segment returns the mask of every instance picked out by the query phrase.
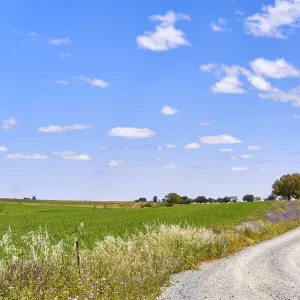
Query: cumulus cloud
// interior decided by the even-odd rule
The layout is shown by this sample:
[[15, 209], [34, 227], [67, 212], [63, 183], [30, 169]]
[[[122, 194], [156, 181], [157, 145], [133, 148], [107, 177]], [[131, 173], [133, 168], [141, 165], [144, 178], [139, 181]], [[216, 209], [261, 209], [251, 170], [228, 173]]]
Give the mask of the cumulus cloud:
[[241, 155], [241, 158], [244, 159], [250, 159], [255, 157], [251, 155], [250, 155]]
[[248, 171], [247, 170], [249, 169], [246, 167], [235, 167], [231, 168], [231, 171], [238, 172]]
[[184, 33], [180, 30], [175, 27], [175, 23], [180, 20], [191, 20], [189, 16], [181, 13], [175, 13], [174, 11], [170, 11], [163, 15], [154, 15], [149, 17], [150, 20], [155, 21], [160, 23], [155, 27], [155, 31], [146, 31], [141, 35], [137, 36], [136, 41], [139, 47], [145, 49], [153, 51], [167, 51], [171, 49], [176, 48], [180, 46], [186, 46], [190, 45], [189, 41], [186, 38]]
[[206, 126], [210, 126], [213, 125], [209, 122], [200, 122], [200, 126], [204, 126], [202, 127]]
[[2, 146], [0, 146], [0, 152], [5, 152], [9, 150], [5, 147], [3, 146]]
[[262, 150], [262, 146], [258, 145], [249, 145], [248, 148], [248, 150]]
[[66, 38], [57, 38], [48, 40], [48, 43], [54, 45], [59, 46], [63, 45], [67, 45], [71, 43], [71, 40], [69, 38], [65, 37]]
[[194, 142], [195, 143], [190, 143], [184, 146], [184, 149], [188, 150], [197, 149], [201, 147], [199, 144]]
[[299, 107], [300, 105], [300, 86], [295, 88], [294, 88], [286, 92], [282, 90], [277, 88], [273, 88], [271, 91], [264, 93], [259, 93], [258, 96], [263, 99], [270, 99], [275, 101], [286, 102], [292, 102], [292, 105], [295, 107]]
[[7, 120], [4, 120], [2, 123], [2, 127], [0, 127], [4, 130], [9, 130], [15, 128], [18, 124], [17, 120], [13, 117]]
[[293, 118], [300, 118], [300, 115], [295, 114], [294, 113]]
[[82, 81], [91, 85], [95, 87], [99, 87], [105, 89], [103, 88], [107, 88], [110, 84], [101, 79], [92, 79], [87, 77], [81, 76], [77, 76], [79, 77], [74, 77], [75, 81], [76, 80]]
[[19, 153], [17, 154], [11, 154], [5, 155], [5, 158], [8, 159], [24, 159], [41, 160], [47, 159], [50, 157], [46, 155], [36, 154], [29, 154]]
[[162, 168], [167, 169], [174, 169], [179, 168], [179, 166], [173, 163], [169, 163], [167, 164], [162, 166]]
[[87, 161], [90, 161], [92, 159], [89, 155], [85, 154], [69, 155], [69, 154], [67, 155], [61, 155], [60, 158], [68, 160]]
[[222, 148], [224, 149], [220, 149], [217, 151], [224, 152], [226, 153], [227, 152], [235, 152], [235, 150], [234, 149], [226, 148]]
[[218, 136], [205, 136], [200, 138], [200, 142], [204, 143], [205, 144], [238, 144], [243, 142], [239, 139], [235, 137], [228, 135], [220, 135]]
[[220, 17], [219, 18], [216, 22], [212, 22], [210, 23], [210, 27], [214, 32], [218, 32], [231, 31], [231, 29], [227, 27], [227, 21], [224, 19]]
[[114, 160], [110, 160], [108, 163], [108, 166], [112, 166], [114, 167], [119, 166], [126, 163], [125, 162], [124, 160], [112, 159]]
[[300, 9], [300, 0], [275, 0], [274, 6], [270, 5], [262, 6], [262, 13], [257, 13], [253, 15], [248, 17], [245, 22], [246, 32], [251, 35], [258, 36], [262, 36], [278, 38], [286, 38], [290, 30], [284, 30], [290, 28], [295, 28], [299, 27]]
[[77, 124], [65, 126], [50, 125], [46, 127], [41, 127], [37, 130], [40, 132], [47, 133], [54, 133], [65, 132], [75, 130], [84, 130], [94, 128], [90, 125]]
[[179, 113], [179, 111], [178, 110], [167, 105], [168, 106], [164, 106], [161, 111], [162, 114], [167, 115], [173, 115]]
[[156, 149], [160, 151], [162, 151], [164, 149], [160, 146], [159, 145]]
[[261, 76], [278, 79], [289, 77], [298, 77], [300, 76], [300, 72], [296, 67], [289, 63], [284, 59], [283, 58], [274, 60], [269, 60], [262, 58], [257, 58], [250, 63], [250, 65], [254, 72], [260, 75]]
[[153, 131], [147, 128], [141, 128], [123, 127], [117, 127], [112, 129], [106, 134], [110, 136], [121, 137], [129, 139], [149, 138], [155, 135], [156, 133]]
[[167, 144], [166, 147], [167, 149], [171, 149], [176, 148], [176, 145], [174, 144]]

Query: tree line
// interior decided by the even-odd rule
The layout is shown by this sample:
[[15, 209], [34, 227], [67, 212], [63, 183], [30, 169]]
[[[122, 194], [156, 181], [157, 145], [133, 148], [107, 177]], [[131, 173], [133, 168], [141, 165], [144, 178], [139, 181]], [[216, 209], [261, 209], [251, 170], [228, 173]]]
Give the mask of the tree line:
[[[283, 200], [300, 199], [300, 173], [295, 173], [293, 174], [288, 174], [284, 175], [275, 181], [272, 187], [272, 193], [266, 198], [256, 197], [252, 194], [248, 194], [243, 196], [242, 200], [246, 202], [253, 202], [268, 201]], [[204, 196], [199, 196], [193, 199], [187, 196], [181, 196], [176, 193], [168, 193], [164, 198], [160, 199], [156, 196], [154, 196], [151, 202], [163, 202], [167, 206], [171, 206], [175, 204], [190, 204], [195, 203], [199, 204], [212, 203], [224, 203], [235, 202], [239, 201], [238, 197], [234, 196], [228, 196], [216, 198], [208, 198]], [[134, 201], [139, 202], [147, 202], [147, 200], [144, 196]]]

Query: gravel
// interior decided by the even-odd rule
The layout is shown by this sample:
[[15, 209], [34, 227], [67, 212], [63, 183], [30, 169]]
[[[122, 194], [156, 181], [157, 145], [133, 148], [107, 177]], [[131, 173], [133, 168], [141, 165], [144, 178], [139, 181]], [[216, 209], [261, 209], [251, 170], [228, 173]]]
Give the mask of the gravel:
[[172, 276], [173, 285], [165, 289], [158, 300], [177, 300], [181, 299], [196, 300], [206, 299], [219, 300], [235, 299], [240, 300], [300, 300], [300, 227], [276, 238], [246, 249], [232, 256], [214, 262], [202, 264], [201, 269], [194, 271], [189, 271]]

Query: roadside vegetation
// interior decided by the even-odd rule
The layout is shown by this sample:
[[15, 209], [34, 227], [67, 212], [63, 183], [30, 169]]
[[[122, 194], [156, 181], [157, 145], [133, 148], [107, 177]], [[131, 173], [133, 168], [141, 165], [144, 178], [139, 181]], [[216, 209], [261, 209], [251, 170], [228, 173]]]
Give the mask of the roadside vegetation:
[[[231, 203], [216, 205], [182, 205], [174, 203], [141, 209], [129, 209], [61, 206], [57, 205], [32, 205], [2, 201], [0, 205], [0, 266], [0, 299], [154, 299], [161, 293], [162, 287], [168, 284], [171, 275], [182, 271], [199, 267], [202, 262], [220, 258], [300, 226], [300, 201], [278, 201], [250, 203]], [[274, 191], [284, 197], [282, 190], [292, 194], [290, 199], [297, 195], [298, 187], [294, 176], [286, 189], [280, 185], [281, 192], [273, 185]], [[171, 196], [178, 200], [178, 194]], [[252, 195], [246, 197], [253, 199]]]

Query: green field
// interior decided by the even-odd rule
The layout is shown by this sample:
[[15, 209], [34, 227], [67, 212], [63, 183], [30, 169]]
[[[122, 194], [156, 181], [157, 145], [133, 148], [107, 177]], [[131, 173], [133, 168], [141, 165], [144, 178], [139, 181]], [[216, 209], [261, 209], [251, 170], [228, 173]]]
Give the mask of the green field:
[[98, 208], [79, 206], [68, 206], [64, 206], [65, 202], [56, 202], [50, 205], [43, 205], [38, 202], [23, 203], [19, 201], [2, 201], [3, 210], [0, 214], [0, 237], [11, 227], [13, 233], [19, 236], [33, 230], [39, 229], [39, 227], [46, 228], [50, 235], [56, 239], [60, 239], [67, 235], [75, 234], [80, 223], [84, 224], [83, 234], [82, 239], [87, 246], [91, 247], [95, 240], [101, 239], [107, 235], [122, 235], [128, 233], [133, 233], [142, 230], [144, 224], [159, 222], [182, 224], [186, 223], [197, 226], [214, 227], [221, 225], [233, 225], [268, 208], [273, 204], [269, 202], [255, 203], [243, 203], [200, 205], [179, 205], [172, 207], [160, 207], [137, 209], [111, 208]]

